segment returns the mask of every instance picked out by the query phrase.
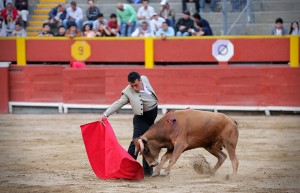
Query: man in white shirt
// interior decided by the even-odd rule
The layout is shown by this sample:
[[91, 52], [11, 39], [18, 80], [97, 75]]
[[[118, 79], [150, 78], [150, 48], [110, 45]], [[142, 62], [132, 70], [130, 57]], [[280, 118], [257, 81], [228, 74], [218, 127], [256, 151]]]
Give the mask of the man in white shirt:
[[156, 13], [153, 13], [152, 18], [149, 23], [150, 25], [150, 27], [155, 34], [162, 26], [162, 25], [165, 21], [165, 19], [161, 17]]
[[148, 25], [148, 24], [145, 20], [143, 23], [142, 21], [141, 27], [137, 28], [132, 34], [131, 36], [134, 37], [154, 37], [154, 33]]
[[145, 22], [149, 22], [149, 20], [150, 20], [152, 16], [155, 11], [153, 7], [149, 5], [149, 1], [147, 0], [143, 0], [143, 6], [138, 9], [137, 16], [138, 22], [138, 26], [140, 26], [142, 22], [147, 21]]
[[67, 30], [72, 23], [74, 24], [75, 23], [77, 27], [77, 29], [81, 29], [81, 22], [83, 18], [83, 12], [81, 8], [76, 5], [78, 4], [74, 1], [71, 2], [71, 7], [67, 8], [67, 16], [65, 20], [64, 19], [63, 24]]

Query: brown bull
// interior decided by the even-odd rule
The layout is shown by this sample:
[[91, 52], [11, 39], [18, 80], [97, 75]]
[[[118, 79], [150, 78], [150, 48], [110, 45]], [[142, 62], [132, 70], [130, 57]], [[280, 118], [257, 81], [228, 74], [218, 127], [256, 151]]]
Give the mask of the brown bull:
[[[223, 163], [228, 156], [222, 151], [223, 146], [227, 151], [232, 163], [233, 173], [234, 177], [236, 175], [239, 163], [237, 159], [235, 151], [238, 139], [238, 132], [237, 123], [227, 116], [221, 113], [217, 113], [202, 111], [188, 109], [186, 110], [178, 110], [169, 112], [158, 121], [143, 135], [141, 137], [134, 140], [136, 150], [140, 151], [150, 166], [157, 166], [152, 176], [160, 175], [160, 171], [165, 163], [170, 159], [169, 164], [165, 169], [165, 173], [169, 174], [172, 167], [183, 152], [195, 148], [202, 147], [215, 156], [218, 160], [212, 171], [213, 175]], [[158, 159], [161, 148], [167, 148], [167, 152], [163, 155], [159, 164], [158, 163]]]

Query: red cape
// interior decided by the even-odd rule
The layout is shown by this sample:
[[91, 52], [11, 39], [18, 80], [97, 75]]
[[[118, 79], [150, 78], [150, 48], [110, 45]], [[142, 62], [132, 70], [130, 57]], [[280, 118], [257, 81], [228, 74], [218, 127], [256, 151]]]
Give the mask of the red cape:
[[103, 120], [103, 124], [97, 121], [80, 126], [87, 154], [92, 168], [94, 172], [99, 178], [104, 179], [120, 179], [140, 180], [144, 178], [143, 169], [141, 165], [129, 154], [127, 152], [118, 142], [111, 126], [107, 119]]

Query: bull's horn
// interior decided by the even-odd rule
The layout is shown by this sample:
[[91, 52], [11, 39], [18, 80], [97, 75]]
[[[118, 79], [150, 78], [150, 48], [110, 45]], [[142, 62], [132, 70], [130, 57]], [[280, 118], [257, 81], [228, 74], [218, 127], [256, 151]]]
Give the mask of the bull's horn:
[[142, 140], [142, 139], [139, 138], [138, 140], [140, 147], [140, 152], [143, 153], [144, 149], [144, 144]]
[[137, 155], [139, 151], [137, 148], [138, 147], [135, 147], [135, 151], [134, 155]]

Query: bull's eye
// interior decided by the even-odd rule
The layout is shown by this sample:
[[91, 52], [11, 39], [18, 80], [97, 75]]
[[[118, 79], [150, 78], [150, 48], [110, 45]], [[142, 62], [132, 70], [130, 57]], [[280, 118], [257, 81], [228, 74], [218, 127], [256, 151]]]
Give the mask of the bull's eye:
[[150, 155], [151, 154], [150, 150], [146, 145], [144, 149], [144, 154], [146, 155]]

